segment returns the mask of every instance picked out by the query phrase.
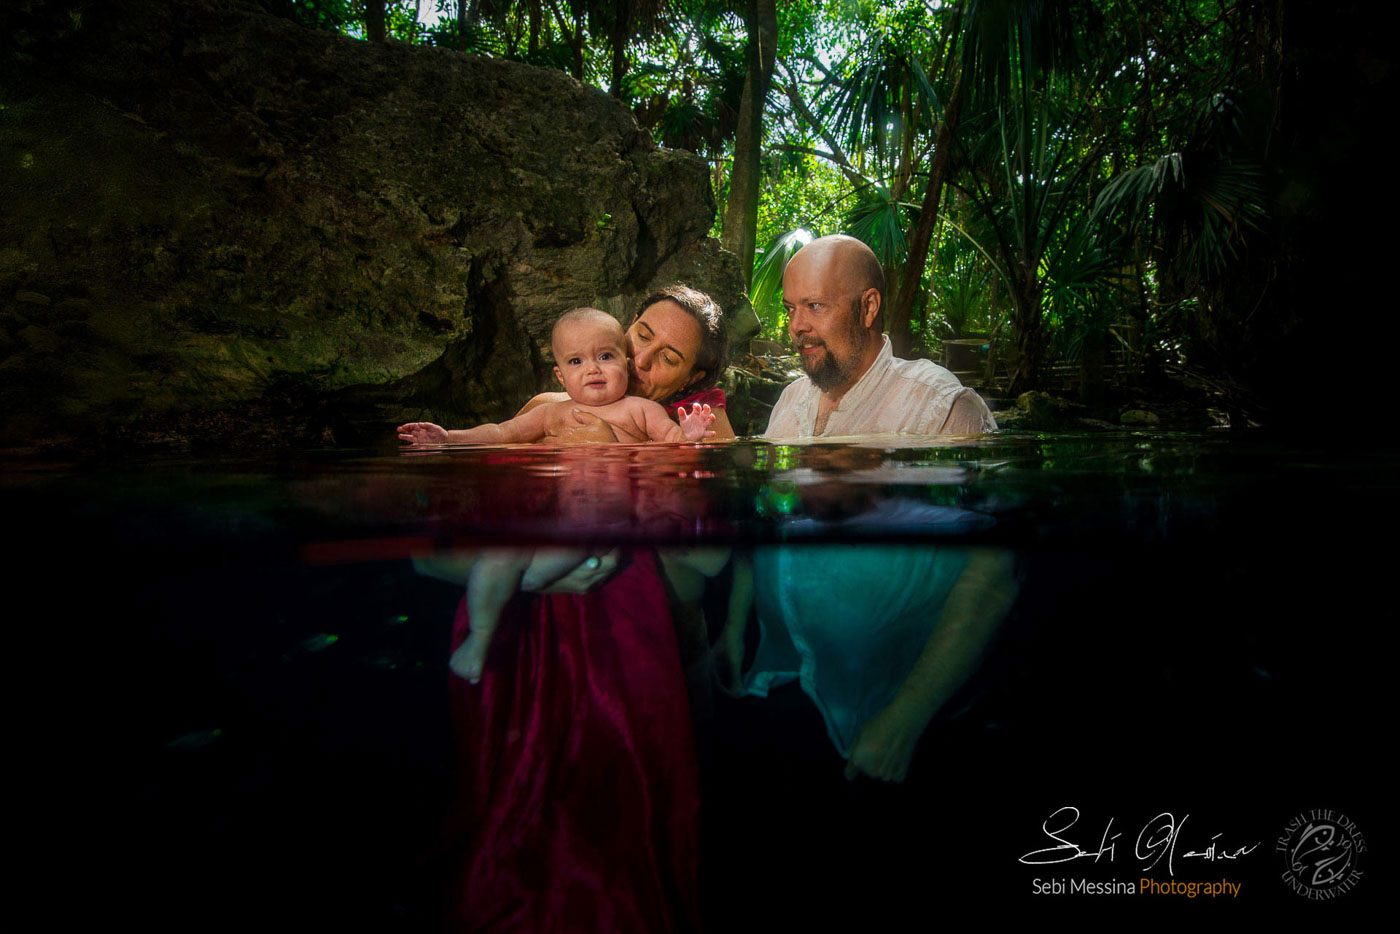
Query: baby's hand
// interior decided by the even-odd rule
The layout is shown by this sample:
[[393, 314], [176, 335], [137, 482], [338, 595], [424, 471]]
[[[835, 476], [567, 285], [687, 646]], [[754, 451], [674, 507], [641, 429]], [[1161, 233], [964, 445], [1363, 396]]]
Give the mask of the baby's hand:
[[709, 426], [716, 420], [708, 404], [696, 404], [688, 414], [683, 406], [677, 408], [680, 427], [687, 440], [698, 441], [715, 435], [715, 431], [709, 430]]
[[446, 444], [449, 440], [447, 431], [441, 427], [432, 423], [414, 422], [401, 425], [396, 429], [400, 440], [412, 444]]

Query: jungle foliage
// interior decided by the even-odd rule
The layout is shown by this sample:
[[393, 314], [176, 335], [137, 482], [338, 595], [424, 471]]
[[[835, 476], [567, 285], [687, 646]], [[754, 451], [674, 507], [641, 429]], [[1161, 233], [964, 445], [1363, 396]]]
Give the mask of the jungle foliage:
[[1305, 110], [1310, 102], [1345, 89], [1385, 87], [1387, 62], [1367, 72], [1362, 14], [1351, 5], [1255, 0], [810, 0], [776, 4], [768, 0], [262, 0], [264, 6], [312, 25], [370, 38], [432, 43], [563, 70], [620, 98], [661, 144], [689, 149], [709, 160], [721, 208], [715, 232], [729, 248], [751, 256], [751, 298], [770, 338], [781, 339], [786, 326], [780, 291], [782, 263], [809, 237], [844, 231], [869, 242], [886, 270], [886, 323], [898, 354], [939, 356], [949, 340], [982, 346], [974, 375], [1005, 391], [1072, 384], [1090, 402], [1108, 382], [1138, 385], [1175, 379], [1209, 392], [1238, 417], [1268, 416], [1267, 382], [1299, 312], [1289, 305], [1290, 268], [1328, 207], [1318, 201], [1316, 173], [1343, 168], [1356, 151], [1345, 142], [1320, 143], [1327, 132]]

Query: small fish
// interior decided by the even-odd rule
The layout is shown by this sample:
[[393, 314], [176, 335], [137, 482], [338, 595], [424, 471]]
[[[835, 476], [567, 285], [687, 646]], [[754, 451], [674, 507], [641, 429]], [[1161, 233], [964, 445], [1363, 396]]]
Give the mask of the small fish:
[[184, 734], [165, 744], [165, 748], [174, 750], [187, 751], [201, 749], [212, 745], [224, 732], [220, 729], [210, 729], [212, 730], [195, 731]]
[[320, 652], [337, 643], [341, 639], [337, 634], [319, 633], [301, 641], [283, 654], [283, 661], [289, 661], [298, 654]]

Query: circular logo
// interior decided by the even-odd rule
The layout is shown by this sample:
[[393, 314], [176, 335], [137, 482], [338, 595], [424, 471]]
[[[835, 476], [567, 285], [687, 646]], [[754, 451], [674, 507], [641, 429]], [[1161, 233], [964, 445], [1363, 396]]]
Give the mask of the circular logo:
[[1365, 840], [1354, 822], [1344, 814], [1332, 810], [1319, 809], [1303, 812], [1289, 822], [1277, 842], [1276, 849], [1284, 858], [1285, 866], [1282, 876], [1284, 883], [1296, 893], [1313, 900], [1329, 900], [1345, 893], [1355, 886], [1363, 875], [1359, 859], [1366, 851]]

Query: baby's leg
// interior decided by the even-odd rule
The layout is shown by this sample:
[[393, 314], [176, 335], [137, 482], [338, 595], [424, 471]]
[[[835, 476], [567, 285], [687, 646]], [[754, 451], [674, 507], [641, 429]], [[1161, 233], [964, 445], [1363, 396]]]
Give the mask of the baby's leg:
[[554, 548], [539, 548], [533, 554], [521, 582], [521, 588], [533, 592], [539, 592], [564, 577], [584, 563], [591, 556], [588, 551], [578, 548]]
[[470, 622], [470, 634], [451, 656], [449, 666], [454, 673], [474, 684], [479, 682], [488, 651], [504, 607], [519, 589], [522, 577], [531, 561], [532, 554], [529, 550], [495, 549], [482, 554], [474, 563], [468, 575], [467, 600]]

